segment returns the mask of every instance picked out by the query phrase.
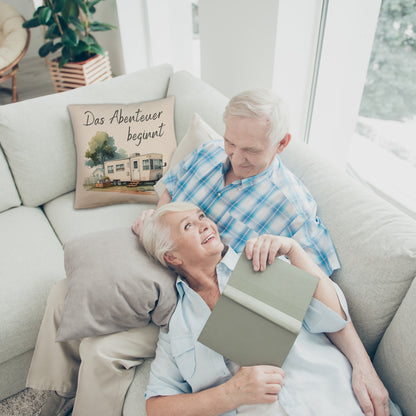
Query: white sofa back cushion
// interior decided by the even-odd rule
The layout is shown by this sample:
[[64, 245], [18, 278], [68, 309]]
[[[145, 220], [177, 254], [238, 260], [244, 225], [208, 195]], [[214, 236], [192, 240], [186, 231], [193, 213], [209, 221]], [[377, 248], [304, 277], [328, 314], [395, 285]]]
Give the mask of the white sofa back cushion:
[[303, 182], [317, 201], [319, 215], [327, 227], [336, 248], [341, 265], [341, 269], [335, 272], [332, 277], [342, 288], [347, 298], [352, 319], [370, 355], [374, 354], [378, 344], [400, 305], [416, 274], [416, 224], [413, 220], [359, 184], [335, 166], [322, 158], [308, 146], [291, 143], [282, 155], [282, 160]]
[[174, 73], [170, 80], [169, 87], [167, 94], [168, 96], [172, 95], [176, 97], [175, 104], [175, 129], [177, 142], [179, 143], [185, 135], [190, 124], [194, 113], [198, 113], [204, 121], [220, 134], [224, 133], [224, 125], [222, 121], [222, 115], [229, 100], [217, 90], [188, 73], [184, 71], [179, 71]]
[[155, 68], [143, 70], [121, 77], [62, 93], [2, 106], [0, 108], [0, 140], [7, 158], [24, 206], [36, 206], [41, 205], [63, 194], [74, 190], [76, 174], [76, 154], [71, 124], [67, 108], [68, 104], [126, 103], [155, 100], [166, 96], [169, 78], [172, 73], [172, 67], [168, 65], [162, 65]]
[[9, 169], [8, 164], [4, 156], [2, 149], [0, 147], [0, 213], [10, 208], [15, 207], [21, 204], [19, 196]]

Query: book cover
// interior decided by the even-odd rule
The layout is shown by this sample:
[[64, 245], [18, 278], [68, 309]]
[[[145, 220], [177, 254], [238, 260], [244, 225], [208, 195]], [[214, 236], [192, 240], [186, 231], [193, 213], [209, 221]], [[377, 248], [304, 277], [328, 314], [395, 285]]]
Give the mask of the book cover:
[[199, 337], [198, 341], [242, 366], [247, 366], [264, 364], [275, 365], [281, 367], [301, 328], [303, 320], [318, 282], [318, 278], [278, 258], [262, 272], [255, 272], [250, 261], [242, 254], [230, 278]]

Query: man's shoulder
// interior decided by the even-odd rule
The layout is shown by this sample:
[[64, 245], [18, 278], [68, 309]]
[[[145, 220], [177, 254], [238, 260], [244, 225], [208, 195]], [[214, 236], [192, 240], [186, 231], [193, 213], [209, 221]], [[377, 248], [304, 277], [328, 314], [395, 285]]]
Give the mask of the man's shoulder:
[[194, 158], [198, 161], [204, 162], [223, 161], [225, 153], [224, 149], [223, 140], [211, 140], [200, 145], [194, 152]]
[[283, 164], [279, 157], [276, 161], [273, 165], [273, 168], [270, 177], [270, 181], [273, 186], [285, 195], [287, 199], [299, 206], [301, 210], [305, 209], [309, 212], [310, 204], [315, 205], [315, 202], [310, 192], [300, 179], [288, 168]]

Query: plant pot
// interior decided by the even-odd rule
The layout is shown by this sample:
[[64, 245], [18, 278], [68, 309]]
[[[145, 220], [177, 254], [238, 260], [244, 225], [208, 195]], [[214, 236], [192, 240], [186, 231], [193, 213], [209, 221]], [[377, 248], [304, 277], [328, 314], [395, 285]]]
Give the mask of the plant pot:
[[60, 68], [59, 65], [58, 58], [48, 61], [48, 65], [56, 93], [69, 90], [83, 86], [89, 85], [112, 77], [111, 68], [107, 51], [105, 56], [100, 55], [96, 55], [83, 62], [78, 62], [68, 63]]

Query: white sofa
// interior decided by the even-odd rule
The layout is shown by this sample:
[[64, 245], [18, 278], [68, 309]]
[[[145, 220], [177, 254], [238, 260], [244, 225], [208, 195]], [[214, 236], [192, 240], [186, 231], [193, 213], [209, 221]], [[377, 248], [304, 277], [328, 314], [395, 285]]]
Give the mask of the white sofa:
[[[65, 277], [62, 244], [73, 238], [90, 232], [130, 225], [140, 211], [149, 205], [128, 204], [83, 210], [73, 209], [76, 169], [76, 154], [67, 105], [87, 103], [131, 103], [162, 98], [168, 95], [175, 95], [175, 126], [177, 142], [183, 137], [195, 111], [219, 133], [223, 132], [222, 112], [228, 99], [211, 87], [183, 71], [174, 73], [168, 64], [111, 79], [92, 86], [0, 107], [0, 400], [23, 389], [47, 295], [54, 282]], [[327, 226], [334, 242], [342, 267], [333, 277], [343, 289], [348, 300], [353, 321], [380, 375], [394, 400], [408, 416], [416, 414], [416, 361], [413, 354], [416, 349], [416, 223], [351, 179], [332, 164], [323, 160], [308, 147], [293, 140], [282, 156], [283, 161], [304, 182], [318, 202], [319, 214]], [[124, 415], [145, 415], [143, 395], [151, 359], [136, 369], [136, 375], [125, 402]]]

